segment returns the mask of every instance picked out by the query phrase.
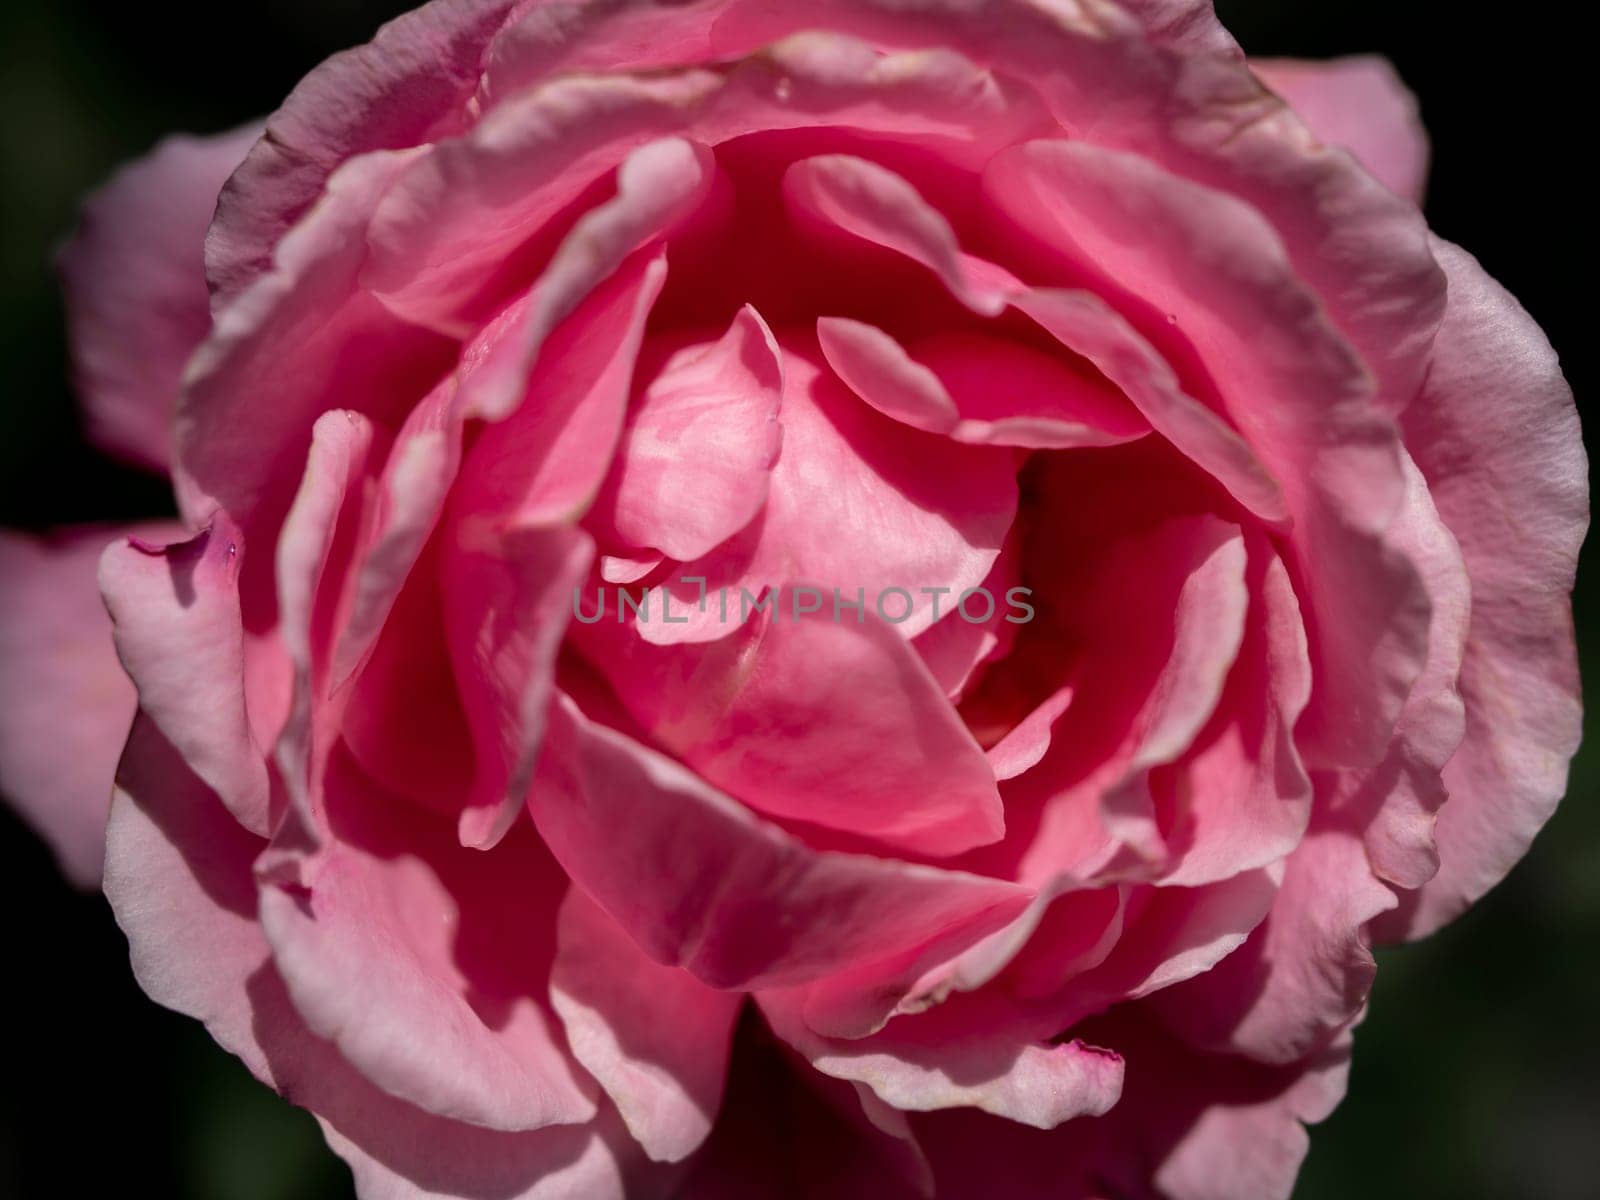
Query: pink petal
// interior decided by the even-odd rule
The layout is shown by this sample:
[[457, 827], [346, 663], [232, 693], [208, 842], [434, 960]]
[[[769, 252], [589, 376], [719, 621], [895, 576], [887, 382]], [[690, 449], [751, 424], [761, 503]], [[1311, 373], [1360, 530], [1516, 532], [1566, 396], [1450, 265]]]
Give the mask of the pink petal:
[[[221, 517], [197, 536], [167, 546], [132, 538], [107, 548], [100, 565], [99, 582], [112, 623], [117, 653], [138, 689], [140, 709], [243, 826], [262, 837], [269, 829], [269, 781], [261, 747], [251, 720], [246, 641], [239, 608], [238, 577], [244, 546], [232, 524]], [[174, 529], [166, 536], [184, 539], [184, 531]]]
[[550, 983], [552, 1005], [562, 1018], [574, 1057], [598, 1080], [620, 1112], [631, 1133], [653, 1160], [679, 1162], [698, 1148], [713, 1127], [722, 1099], [734, 1022], [743, 999], [741, 993], [712, 990], [680, 968], [663, 966], [647, 958], [603, 910], [574, 888], [563, 901], [559, 921], [558, 946]]
[[835, 226], [849, 234], [900, 253], [930, 268], [963, 303], [982, 315], [994, 316], [1004, 309], [1005, 295], [969, 278], [955, 234], [945, 217], [924, 199], [907, 180], [874, 162], [847, 155], [823, 155], [802, 160], [790, 166], [783, 179], [784, 200], [799, 213]]
[[1012, 294], [1011, 303], [1067, 347], [1099, 368], [1135, 405], [1153, 428], [1199, 466], [1215, 477], [1237, 501], [1264, 520], [1276, 524], [1286, 521], [1287, 512], [1281, 487], [1246, 441], [1218, 415], [1184, 392], [1170, 365], [1131, 325], [1091, 292], [1054, 289], [1031, 289]]
[[1151, 998], [1153, 1010], [1200, 1050], [1217, 1053], [1236, 1053], [1266, 1063], [1290, 1063], [1307, 1056], [1351, 1022], [1365, 1003], [1376, 969], [1369, 947], [1368, 922], [1395, 907], [1395, 894], [1371, 875], [1359, 838], [1337, 828], [1314, 829], [1288, 859], [1283, 884], [1266, 919], [1244, 945], [1207, 973]]
[[[0, 532], [0, 791], [54, 850], [63, 872], [78, 886], [93, 887], [100, 879], [112, 778], [136, 708], [134, 689], [116, 658], [108, 618], [94, 582], [99, 553], [120, 531], [87, 527], [45, 542]], [[164, 524], [137, 528], [134, 536], [160, 541], [182, 536], [182, 528]]]
[[745, 306], [718, 343], [686, 349], [674, 355], [650, 383], [631, 411], [602, 508], [602, 518], [626, 545], [658, 551], [680, 562], [697, 560], [748, 524], [767, 500], [768, 474], [777, 460], [783, 436], [778, 414], [783, 392], [783, 364], [775, 339], [753, 307]]
[[1403, 898], [1400, 911], [1380, 928], [1383, 937], [1421, 936], [1447, 922], [1499, 881], [1521, 856], [1565, 790], [1569, 763], [1581, 737], [1581, 704], [1569, 597], [1588, 510], [1585, 456], [1571, 394], [1545, 337], [1521, 308], [1464, 251], [1439, 241], [1435, 249], [1450, 278], [1450, 304], [1427, 385], [1405, 416], [1406, 442], [1429, 485], [1437, 513], [1458, 541], [1471, 584], [1471, 612], [1460, 684], [1467, 722], [1465, 741], [1444, 769], [1448, 799], [1435, 826], [1441, 869], [1425, 887]]
[[[1150, 773], [1182, 758], [1214, 715], [1243, 640], [1249, 601], [1245, 544], [1238, 528], [1210, 516], [1174, 520], [1146, 533], [1118, 540], [1080, 587], [1088, 587], [1074, 630], [1081, 647], [1072, 702], [1049, 735], [1059, 750], [1017, 782], [1026, 788], [1015, 796], [1042, 797], [1043, 820], [1022, 861], [1023, 876], [1040, 882], [1062, 871], [1083, 879], [1160, 868], [1169, 852], [1157, 827]], [[1107, 636], [1117, 629], [1152, 630], [1135, 643]], [[1059, 708], [1059, 697], [1045, 703]]]
[[946, 435], [963, 442], [1051, 449], [1111, 445], [1133, 440], [1149, 432], [1149, 426], [1101, 376], [1076, 372], [1057, 359], [1013, 341], [954, 332], [927, 337], [909, 353], [889, 336], [871, 325], [840, 318], [821, 318], [817, 336], [830, 366], [861, 398], [886, 415], [923, 430]]
[[1420, 205], [1424, 193], [1430, 156], [1428, 137], [1421, 121], [1417, 101], [1387, 59], [1373, 55], [1359, 55], [1318, 62], [1278, 59], [1251, 59], [1250, 68], [1263, 82], [1285, 100], [1321, 140], [1350, 152], [1371, 174], [1397, 194]]
[[711, 185], [715, 167], [708, 149], [680, 138], [666, 138], [646, 143], [627, 157], [618, 168], [615, 197], [584, 214], [564, 240], [526, 298], [526, 309], [512, 316], [503, 331], [463, 376], [461, 403], [466, 411], [493, 421], [505, 418], [522, 399], [540, 353], [554, 330], [637, 250], [653, 242], [698, 205]]
[[[607, 476], [624, 420], [636, 358], [650, 312], [665, 279], [666, 267], [662, 256], [640, 255], [621, 267], [552, 332], [536, 366], [522, 384], [521, 403], [502, 420], [484, 430], [467, 457], [453, 507], [460, 514], [480, 513], [495, 521], [513, 519], [523, 525], [549, 525], [577, 519], [589, 507]], [[514, 336], [524, 319], [525, 307], [513, 306], [467, 350], [465, 374], [470, 378], [475, 363], [503, 336]]]
[[[770, 478], [768, 501], [760, 520], [702, 560], [685, 566], [680, 578], [664, 581], [673, 605], [689, 622], [642, 621], [633, 626], [646, 641], [664, 643], [721, 638], [746, 617], [764, 589], [793, 584], [817, 587], [831, 605], [835, 587], [844, 603], [861, 598], [868, 613], [882, 601], [886, 618], [900, 617], [906, 601], [885, 591], [897, 587], [910, 593], [909, 613], [896, 626], [908, 639], [924, 631], [968, 589], [980, 586], [994, 565], [1015, 511], [1016, 487], [1013, 457], [1003, 448], [963, 446], [903, 427], [863, 405], [811, 357], [786, 346], [782, 452]], [[728, 616], [721, 612], [722, 589], [727, 588]]]
[[673, 762], [583, 716], [566, 698], [553, 707], [551, 738], [529, 803], [541, 833], [574, 880], [658, 962], [683, 966], [715, 988], [789, 985], [827, 974], [858, 960], [897, 953], [942, 931], [968, 927], [977, 938], [1025, 906], [1028, 893], [1011, 884], [873, 857], [810, 849]]
[[249, 868], [264, 843], [240, 828], [147, 721], [139, 720], [121, 766], [108, 837], [107, 897], [129, 941], [135, 976], [154, 1000], [203, 1021], [213, 1036], [264, 1081], [316, 1114], [333, 1149], [351, 1163], [362, 1195], [409, 1200], [438, 1197], [493, 1196], [510, 1200], [619, 1200], [649, 1194], [636, 1151], [609, 1107], [591, 1125], [554, 1127], [529, 1133], [504, 1133], [438, 1118], [381, 1091], [355, 1070], [337, 1048], [308, 1031], [273, 967], [256, 913], [256, 887]]
[[1194, 185], [1139, 157], [1109, 152], [1076, 140], [1029, 143], [998, 155], [985, 177], [988, 194], [999, 210], [1103, 279], [1103, 289], [1127, 293], [1168, 316], [1186, 337], [1242, 432], [1280, 481], [1299, 532], [1293, 542], [1317, 673], [1317, 688], [1298, 733], [1309, 761], [1368, 764], [1379, 757], [1426, 652], [1427, 599], [1415, 567], [1395, 550], [1384, 533], [1404, 494], [1396, 431], [1375, 400], [1370, 372], [1325, 318], [1317, 298], [1296, 278], [1279, 237], [1257, 213], [1233, 197]]
[[952, 1005], [896, 1021], [870, 1037], [846, 1041], [823, 1038], [809, 1029], [791, 1004], [779, 998], [763, 999], [762, 1006], [775, 1031], [804, 1055], [817, 1070], [834, 1077], [867, 1084], [882, 1101], [904, 1112], [924, 1112], [966, 1106], [1046, 1130], [1074, 1118], [1104, 1115], [1116, 1102], [1122, 1083], [1122, 1061], [1117, 1055], [1073, 1041], [1048, 1044], [1019, 1040], [1006, 1028], [1004, 1016]]
[[555, 681], [555, 662], [573, 612], [572, 596], [587, 575], [595, 551], [590, 536], [568, 525], [511, 531], [492, 543], [455, 546], [443, 561], [444, 618], [464, 710], [477, 750], [477, 772], [458, 823], [462, 844], [486, 850], [499, 841], [522, 810], [545, 732]]
[[947, 856], [1000, 839], [1004, 826], [1000, 800], [987, 760], [918, 656], [892, 625], [871, 614], [835, 622], [825, 612], [803, 617], [802, 591], [785, 589], [773, 595], [773, 611], [717, 641], [656, 648], [613, 628], [594, 650], [631, 715], [664, 747], [695, 769], [703, 778], [761, 812], [860, 835], [917, 855]]
[[1295, 745], [1293, 731], [1313, 686], [1305, 633], [1293, 587], [1282, 561], [1258, 540], [1252, 545], [1249, 575], [1250, 611], [1243, 643], [1210, 727], [1200, 734], [1184, 760], [1156, 783], [1169, 861], [1161, 882], [1194, 886], [1279, 862], [1298, 846], [1312, 812], [1312, 786]]
[[233, 515], [252, 551], [240, 589], [249, 624], [270, 624], [276, 533], [288, 508], [315, 422], [324, 412], [347, 407], [388, 428], [396, 428], [448, 370], [457, 350], [451, 342], [397, 321], [355, 284], [365, 253], [364, 234], [372, 209], [406, 158], [404, 154], [376, 153], [346, 162], [329, 179], [322, 201], [275, 246], [272, 268], [218, 311], [211, 334], [194, 356], [178, 411], [175, 474], [181, 509], [192, 525], [201, 526], [218, 507]]
[[552, 955], [555, 910], [566, 881], [526, 828], [487, 855], [459, 846], [450, 825], [381, 794], [340, 755], [333, 756], [326, 785], [328, 835], [311, 888], [265, 884], [261, 894], [261, 923], [296, 1008], [314, 1032], [334, 1042], [360, 1072], [386, 1091], [437, 1115], [494, 1129], [518, 1130], [584, 1122], [595, 1114], [591, 1085], [562, 1049], [553, 1016], [542, 1003]]
[[85, 203], [77, 231], [60, 256], [78, 390], [86, 412], [87, 435], [99, 448], [143, 466], [164, 471], [171, 461], [174, 420], [184, 365], [211, 327], [202, 248], [221, 186], [262, 132], [258, 123], [210, 137], [170, 136], [144, 158], [123, 168]]
[[385, 24], [370, 43], [327, 59], [303, 79], [267, 123], [268, 136], [255, 145], [219, 199], [216, 224], [205, 242], [205, 275], [216, 295], [219, 310], [271, 269], [276, 243], [310, 211], [335, 171], [347, 161], [373, 151], [411, 147], [465, 127], [485, 48], [513, 5], [512, 0], [436, 0]]

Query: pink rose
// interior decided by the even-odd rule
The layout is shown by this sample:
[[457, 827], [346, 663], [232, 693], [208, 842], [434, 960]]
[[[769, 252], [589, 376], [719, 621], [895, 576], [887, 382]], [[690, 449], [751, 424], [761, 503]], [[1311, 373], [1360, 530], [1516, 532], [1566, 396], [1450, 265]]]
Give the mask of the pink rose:
[[91, 883], [114, 765], [103, 883], [149, 995], [200, 1020], [259, 1077], [314, 1113], [367, 1199], [818, 1195], [1261, 1200], [1288, 1195], [1312, 1123], [1335, 1106], [1373, 971], [1370, 940], [1418, 937], [1456, 916], [1514, 864], [1561, 796], [1580, 721], [1568, 597], [1588, 506], [1572, 399], [1541, 331], [1465, 252], [1430, 236], [1416, 207], [1426, 149], [1409, 97], [1381, 61], [1247, 64], [1203, 2], [984, 0], [633, 3], [436, 0], [314, 71], [259, 132], [168, 142], [94, 198], [64, 262], [83, 394], [100, 444], [171, 472], [184, 526], [118, 539], [98, 562], [120, 670], [88, 580], [105, 535], [0, 543], [0, 784]]

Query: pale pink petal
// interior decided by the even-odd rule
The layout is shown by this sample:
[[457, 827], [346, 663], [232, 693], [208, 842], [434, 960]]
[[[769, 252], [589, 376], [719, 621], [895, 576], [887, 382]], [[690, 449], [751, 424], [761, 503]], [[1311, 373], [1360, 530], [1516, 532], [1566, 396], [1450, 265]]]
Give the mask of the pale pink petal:
[[411, 147], [466, 127], [486, 45], [514, 6], [514, 0], [435, 0], [386, 24], [368, 44], [328, 58], [305, 77], [267, 122], [268, 136], [257, 143], [220, 196], [216, 223], [205, 242], [205, 275], [221, 308], [271, 270], [276, 244], [313, 206], [341, 164], [372, 151]]
[[[812, 357], [786, 345], [782, 451], [770, 478], [768, 501], [759, 521], [663, 585], [680, 617], [636, 623], [635, 630], [646, 640], [661, 644], [721, 637], [750, 616], [764, 589], [792, 584], [816, 587], [830, 606], [837, 588], [841, 606], [861, 601], [865, 613], [877, 612], [910, 639], [951, 609], [965, 590], [980, 586], [993, 567], [1015, 513], [1016, 487], [1013, 453], [1002, 447], [970, 447], [904, 427], [863, 404]], [[855, 610], [840, 607], [841, 618], [855, 620]], [[887, 594], [891, 587], [910, 595]]]
[[991, 1012], [970, 1006], [941, 1006], [927, 1013], [898, 1019], [871, 1037], [849, 1040], [826, 1039], [810, 1029], [790, 1001], [763, 998], [762, 1007], [775, 1031], [804, 1055], [817, 1070], [833, 1077], [866, 1084], [882, 1101], [904, 1112], [925, 1112], [954, 1107], [969, 1107], [1047, 1130], [1073, 1118], [1102, 1115], [1115, 1104], [1121, 1087], [1122, 1063], [1118, 1055], [1073, 1041], [1050, 1044], [1022, 1040], [1008, 1027], [1002, 1006]]
[[256, 913], [257, 892], [250, 865], [265, 844], [239, 827], [148, 721], [139, 720], [121, 766], [108, 837], [106, 894], [129, 941], [134, 974], [154, 1000], [200, 1020], [224, 1047], [239, 1056], [256, 1076], [316, 1114], [333, 1149], [352, 1164], [362, 1200], [631, 1200], [658, 1195], [664, 1181], [651, 1177], [609, 1106], [592, 1124], [549, 1128], [529, 1133], [505, 1133], [439, 1118], [382, 1092], [354, 1069], [334, 1046], [309, 1032], [275, 971]]
[[679, 1162], [697, 1149], [711, 1130], [721, 1105], [734, 1022], [743, 999], [742, 993], [712, 990], [681, 968], [663, 966], [646, 957], [606, 913], [574, 888], [563, 902], [559, 918], [558, 947], [550, 978], [551, 1003], [562, 1019], [573, 1056], [600, 1082], [635, 1138], [653, 1160]]
[[783, 436], [778, 417], [783, 390], [783, 365], [775, 339], [753, 307], [744, 307], [720, 341], [679, 351], [663, 366], [631, 410], [607, 492], [600, 504], [600, 517], [626, 546], [659, 551], [678, 562], [699, 559], [749, 523], [766, 501], [769, 473], [777, 460]]
[[1524, 852], [1565, 791], [1569, 762], [1581, 736], [1581, 704], [1569, 597], [1588, 512], [1586, 460], [1571, 393], [1545, 337], [1526, 313], [1463, 250], [1439, 241], [1435, 249], [1450, 278], [1450, 304], [1426, 387], [1404, 417], [1407, 445], [1426, 479], [1439, 516], [1458, 541], [1470, 581], [1471, 609], [1460, 684], [1468, 721], [1465, 739], [1444, 770], [1447, 799], [1436, 824], [1440, 872], [1380, 926], [1383, 937], [1420, 936], [1445, 923], [1498, 882]]
[[123, 168], [85, 203], [78, 229], [59, 255], [79, 397], [85, 408], [87, 436], [100, 448], [142, 466], [164, 471], [171, 461], [174, 422], [184, 365], [210, 329], [211, 320], [204, 268], [204, 240], [223, 184], [262, 131], [258, 123], [210, 137], [171, 136], [147, 156]]
[[189, 540], [180, 528], [170, 531], [171, 545], [139, 536], [108, 547], [99, 566], [99, 587], [110, 615], [118, 656], [139, 691], [139, 707], [240, 823], [261, 837], [269, 831], [269, 781], [262, 750], [250, 720], [245, 636], [239, 608], [238, 577], [244, 546], [232, 524], [220, 515], [209, 528]]
[[1402, 197], [1421, 204], [1426, 182], [1430, 152], [1428, 138], [1421, 121], [1417, 101], [1387, 59], [1374, 55], [1359, 55], [1323, 61], [1251, 59], [1250, 69], [1286, 102], [1321, 140], [1350, 152], [1374, 177]]
[[[106, 544], [130, 531], [91, 527], [39, 540], [8, 532], [0, 533], [0, 792], [51, 846], [64, 873], [78, 886], [93, 887], [100, 877], [113, 776], [136, 706], [134, 687], [118, 662], [110, 623], [95, 586], [96, 565]], [[181, 526], [162, 524], [138, 527], [133, 535], [158, 542], [183, 536]]]
[[1092, 1030], [1096, 1040], [1116, 1046], [1125, 1061], [1124, 1087], [1118, 1105], [1099, 1120], [1070, 1122], [1048, 1133], [962, 1110], [913, 1117], [913, 1126], [933, 1165], [941, 1196], [1003, 1196], [1010, 1200], [1052, 1200], [1130, 1196], [1185, 1200], [1287, 1200], [1309, 1143], [1304, 1125], [1324, 1119], [1344, 1094], [1349, 1061], [1348, 1037], [1306, 1061], [1287, 1067], [1268, 1067], [1237, 1058], [1194, 1054], [1135, 1012], [1115, 1011]]
[[541, 832], [569, 875], [658, 962], [683, 966], [716, 988], [790, 985], [830, 973], [856, 961], [896, 953], [940, 933], [964, 928], [976, 940], [1026, 906], [1028, 893], [1012, 884], [867, 856], [812, 850], [661, 755], [584, 717], [568, 699], [552, 708], [552, 730], [529, 803]]
[[282, 649], [293, 673], [289, 716], [271, 752], [288, 803], [283, 818], [274, 826], [269, 871], [304, 883], [302, 855], [310, 855], [326, 838], [321, 791], [322, 774], [337, 735], [338, 707], [331, 700], [329, 669], [344, 577], [365, 500], [364, 482], [373, 448], [374, 430], [368, 419], [348, 411], [329, 411], [316, 421], [301, 483], [285, 519], [276, 546], [275, 574]]
[[566, 881], [525, 826], [490, 855], [460, 847], [448, 822], [422, 814], [374, 788], [345, 757], [335, 754], [324, 789], [328, 837], [310, 887], [263, 885], [259, 918], [296, 1007], [314, 1032], [334, 1042], [358, 1069], [381, 1088], [437, 1115], [504, 1131], [583, 1122], [595, 1115], [591, 1084], [568, 1057], [543, 999], [553, 951], [555, 912]]
[[1465, 707], [1458, 686], [1473, 600], [1466, 567], [1454, 535], [1442, 524], [1421, 473], [1408, 455], [1406, 459], [1407, 501], [1394, 526], [1394, 534], [1421, 569], [1433, 609], [1427, 663], [1403, 708], [1388, 755], [1370, 771], [1342, 775], [1328, 805], [1346, 814], [1345, 821], [1365, 830], [1363, 836], [1373, 873], [1403, 888], [1422, 887], [1438, 870], [1439, 862], [1434, 840], [1435, 815], [1447, 798], [1441, 771], [1460, 745], [1465, 731]]
[[1289, 1063], [1307, 1056], [1354, 1019], [1365, 1002], [1377, 968], [1369, 949], [1368, 922], [1395, 907], [1395, 894], [1371, 875], [1359, 837], [1338, 828], [1313, 829], [1287, 861], [1283, 884], [1266, 919], [1245, 944], [1205, 974], [1151, 998], [1152, 1010], [1201, 1051], [1239, 1054], [1265, 1063]]

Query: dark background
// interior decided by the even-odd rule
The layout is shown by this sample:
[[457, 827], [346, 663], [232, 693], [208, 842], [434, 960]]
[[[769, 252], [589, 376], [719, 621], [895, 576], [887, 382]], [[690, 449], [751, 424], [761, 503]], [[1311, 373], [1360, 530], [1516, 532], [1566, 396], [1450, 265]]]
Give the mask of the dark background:
[[[1569, 799], [1510, 879], [1466, 917], [1424, 944], [1382, 951], [1371, 1015], [1359, 1033], [1350, 1099], [1315, 1134], [1298, 1196], [1306, 1200], [1590, 1200], [1600, 1160], [1600, 749], [1593, 738], [1577, 761]], [[406, 4], [369, 0], [250, 0], [137, 4], [15, 0], [0, 7], [0, 525], [27, 526], [151, 514], [167, 507], [163, 484], [111, 466], [81, 447], [67, 381], [60, 308], [48, 254], [70, 227], [78, 195], [171, 129], [214, 132], [271, 110], [299, 77], [328, 53], [359, 42]], [[0, 1197], [103, 1196], [127, 1190], [179, 1200], [336, 1200], [351, 1195], [347, 1176], [322, 1146], [313, 1121], [259, 1086], [195, 1024], [148, 1003], [130, 979], [125, 945], [100, 897], [75, 894], [61, 882], [46, 849], [0, 810], [0, 915], [7, 979], [0, 987]], [[1436, 153], [1427, 212], [1437, 232], [1466, 246], [1524, 302], [1552, 336], [1592, 431], [1600, 429], [1600, 401], [1594, 400], [1593, 307], [1578, 292], [1590, 280], [1593, 63], [1573, 6], [1527, 5], [1477, 21], [1455, 0], [1217, 0], [1222, 17], [1252, 54], [1315, 57], [1372, 50], [1388, 55], [1420, 96]], [[1591, 544], [1575, 600], [1592, 712], [1599, 711], [1600, 559]]]

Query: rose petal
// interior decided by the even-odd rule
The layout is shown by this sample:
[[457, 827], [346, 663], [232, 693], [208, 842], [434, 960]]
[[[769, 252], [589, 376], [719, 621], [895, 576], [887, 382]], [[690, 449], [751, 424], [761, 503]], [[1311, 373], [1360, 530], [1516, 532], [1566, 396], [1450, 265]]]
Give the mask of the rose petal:
[[[63, 872], [79, 887], [94, 887], [100, 877], [111, 783], [136, 707], [135, 690], [118, 662], [108, 619], [94, 583], [100, 552], [121, 530], [87, 527], [44, 542], [8, 532], [0, 533], [0, 791], [53, 849]], [[164, 524], [136, 528], [132, 535], [159, 541], [183, 536], [181, 527]]]
[[[867, 856], [812, 850], [715, 790], [677, 764], [586, 718], [564, 697], [552, 708], [552, 730], [529, 804], [543, 836], [574, 880], [658, 962], [683, 966], [715, 988], [789, 985], [827, 974], [854, 961], [898, 952], [939, 932], [965, 928], [977, 938], [1027, 905], [1027, 892], [1012, 884]], [[806, 912], [804, 922], [787, 918], [790, 912]]]
[[1588, 510], [1586, 461], [1571, 393], [1544, 336], [1523, 310], [1463, 251], [1439, 241], [1435, 249], [1451, 280], [1451, 300], [1426, 387], [1405, 416], [1405, 435], [1440, 516], [1459, 542], [1471, 586], [1471, 612], [1460, 683], [1468, 723], [1464, 742], [1444, 769], [1448, 799], [1435, 826], [1440, 872], [1379, 926], [1385, 939], [1420, 936], [1447, 922], [1499, 881], [1521, 856], [1566, 789], [1568, 765], [1581, 737], [1581, 705], [1569, 597]]
[[224, 182], [262, 132], [259, 123], [209, 137], [170, 136], [145, 157], [123, 168], [85, 203], [79, 227], [59, 256], [79, 395], [85, 409], [87, 437], [103, 450], [148, 468], [164, 472], [172, 459], [173, 426], [184, 365], [211, 328], [211, 317], [204, 271], [204, 240]]
[[602, 1084], [635, 1138], [653, 1160], [679, 1162], [699, 1147], [711, 1130], [721, 1105], [734, 1022], [743, 999], [741, 993], [712, 990], [683, 969], [663, 966], [647, 958], [606, 913], [575, 889], [563, 901], [559, 919], [558, 947], [550, 980], [551, 1002], [564, 1023], [573, 1056]]
[[1421, 121], [1417, 101], [1388, 60], [1377, 55], [1360, 55], [1315, 62], [1281, 59], [1251, 59], [1250, 69], [1286, 102], [1321, 140], [1350, 152], [1377, 179], [1399, 195], [1420, 204], [1424, 193], [1430, 156], [1429, 140]]

